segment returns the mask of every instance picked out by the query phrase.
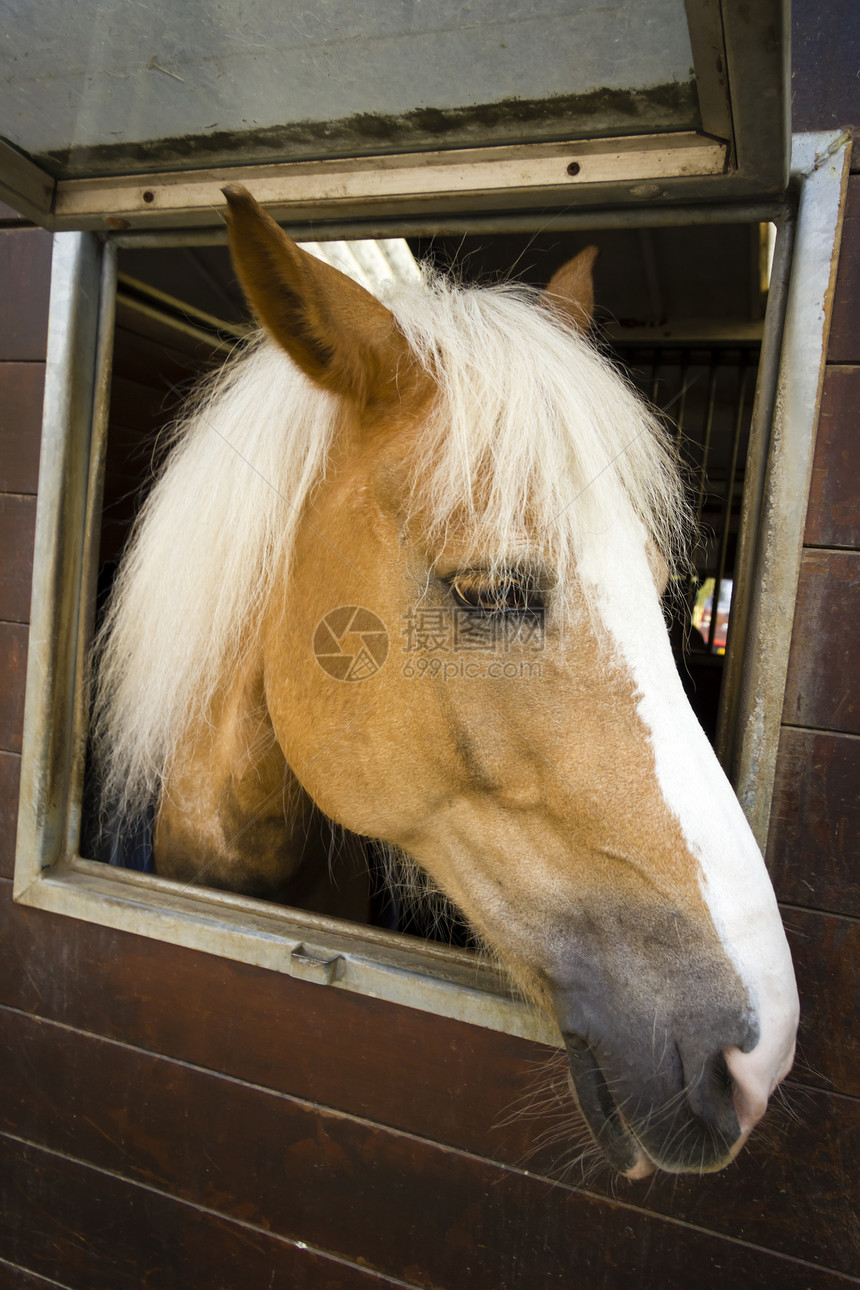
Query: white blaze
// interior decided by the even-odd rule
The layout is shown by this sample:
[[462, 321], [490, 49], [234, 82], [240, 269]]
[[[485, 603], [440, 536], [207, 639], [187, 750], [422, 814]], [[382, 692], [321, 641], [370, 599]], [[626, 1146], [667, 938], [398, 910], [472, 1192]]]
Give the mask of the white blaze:
[[687, 699], [676, 667], [646, 554], [644, 530], [631, 518], [633, 529], [622, 535], [620, 523], [588, 544], [577, 565], [580, 576], [591, 585], [594, 603], [631, 673], [639, 694], [638, 711], [650, 734], [658, 781], [666, 804], [680, 823], [690, 851], [699, 860], [701, 890], [720, 940], [746, 988], [761, 1032], [757, 1047], [747, 1055], [732, 1049], [725, 1056], [741, 1096], [737, 1108], [742, 1129], [747, 1131], [764, 1111], [768, 1095], [792, 1066], [799, 1007], [791, 959], [773, 891], [762, 856], [738, 802]]

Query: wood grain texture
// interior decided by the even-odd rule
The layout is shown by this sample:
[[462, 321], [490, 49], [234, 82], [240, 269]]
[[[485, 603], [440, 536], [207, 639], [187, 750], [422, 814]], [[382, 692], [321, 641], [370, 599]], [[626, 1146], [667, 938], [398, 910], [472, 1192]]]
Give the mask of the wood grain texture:
[[[540, 1048], [502, 1035], [170, 947], [0, 902], [0, 989], [10, 1005], [187, 1062], [307, 1102], [541, 1175], [578, 1181], [578, 1129], [568, 1104], [558, 1100], [564, 1085], [562, 1069], [548, 1070]], [[786, 1097], [801, 1119], [797, 1126], [776, 1108], [732, 1170], [703, 1180], [665, 1180], [635, 1190], [622, 1184], [621, 1198], [629, 1205], [765, 1244], [823, 1239], [837, 1247], [849, 1236], [828, 1234], [826, 1213], [810, 1233], [801, 1222], [805, 1211], [816, 1212], [821, 1196], [837, 1215], [843, 1211], [831, 1198], [852, 1195], [856, 1103], [838, 1097], [831, 1089], [860, 1092], [860, 1057], [854, 984], [860, 939], [856, 922], [790, 909], [792, 945], [800, 981], [803, 1017], [797, 1078]], [[591, 1193], [611, 1200], [619, 1188], [601, 1172], [588, 1183]], [[236, 1104], [235, 1111], [207, 1115], [207, 1122], [235, 1114], [238, 1126], [250, 1124]], [[791, 1215], [787, 1237], [780, 1216]]]
[[823, 388], [804, 541], [808, 545], [835, 547], [860, 547], [860, 390], [860, 365], [831, 365], [826, 368]]
[[20, 776], [20, 755], [0, 751], [0, 877], [10, 879], [13, 875], [16, 838]]
[[[558, 1108], [528, 1123], [515, 1112], [545, 1085], [555, 1051], [521, 1039], [163, 943], [11, 904], [10, 884], [0, 881], [0, 1002], [295, 1096], [511, 1163], [528, 1159], [530, 1168], [550, 1168], [558, 1160], [558, 1150], [534, 1151], [536, 1135], [558, 1123]], [[803, 1042], [809, 1068], [796, 1072], [810, 1086], [860, 1096], [860, 1028], [851, 1026], [851, 979], [860, 929], [852, 920], [791, 907], [786, 914], [803, 996]], [[59, 954], [66, 968], [58, 979], [54, 965]]]
[[19, 624], [0, 622], [0, 751], [20, 753], [23, 727], [24, 698], [28, 636], [28, 626]]
[[[838, 363], [860, 363], [860, 175], [852, 175], [849, 179], [843, 231], [831, 320], [831, 329], [828, 350], [828, 361]], [[855, 143], [853, 160], [857, 161], [857, 148]]]
[[[11, 904], [9, 883], [0, 882], [0, 1002], [265, 1087], [486, 1155], [490, 1142], [503, 1159], [521, 1160], [533, 1147], [536, 1125], [516, 1119], [505, 1125], [519, 1099], [527, 1096], [553, 1053], [540, 1045], [359, 995], [330, 989], [246, 965]], [[59, 954], [66, 965], [61, 975], [54, 969]]]
[[43, 362], [4, 362], [0, 356], [0, 492], [35, 494], [38, 481], [45, 366]]
[[[45, 357], [50, 281], [52, 236], [43, 230], [34, 228], [0, 228], [0, 300], [5, 304], [0, 310], [0, 361], [43, 361]], [[10, 308], [7, 302], [15, 302]]]
[[0, 1252], [9, 1262], [18, 1262], [45, 1277], [58, 1279], [73, 1290], [244, 1290], [362, 1290], [399, 1284], [243, 1224], [236, 1223], [20, 1142], [0, 1138], [0, 1205], [5, 1221], [0, 1229]]
[[829, 1087], [855, 1097], [860, 1097], [860, 991], [856, 988], [860, 975], [860, 925], [857, 921], [798, 908], [788, 908], [783, 912], [797, 976], [801, 1003], [801, 1019], [798, 1040], [798, 1056], [792, 1078], [822, 1087]]
[[[473, 1273], [467, 1285], [531, 1284], [512, 1275], [510, 1243], [501, 1238], [506, 1217], [517, 1224], [517, 1249], [536, 1285], [555, 1262], [569, 1260], [571, 1272], [592, 1270], [597, 1278], [612, 1264], [581, 1232], [621, 1221], [614, 1200], [623, 1201], [627, 1223], [643, 1208], [661, 1216], [659, 1244], [668, 1244], [667, 1216], [850, 1274], [860, 1255], [853, 1218], [853, 1162], [860, 1147], [860, 1102], [794, 1090], [802, 1125], [793, 1124], [770, 1143], [774, 1129], [728, 1175], [679, 1182], [665, 1177], [643, 1185], [620, 1184], [603, 1201], [539, 1179], [424, 1140], [31, 1017], [0, 1009], [0, 1047], [8, 1055], [0, 1068], [0, 1130], [272, 1232], [334, 1251], [343, 1257], [403, 1279], [458, 1286], [458, 1273], [485, 1249], [481, 1274]], [[483, 1197], [472, 1238], [461, 1227], [461, 1215], [473, 1209], [475, 1196]], [[683, 1227], [676, 1242], [698, 1244]], [[556, 1230], [551, 1255], [545, 1244], [548, 1231]], [[409, 1231], [407, 1243], [394, 1234]]]
[[783, 726], [780, 739], [768, 848], [768, 864], [780, 901], [860, 918], [860, 737], [812, 731]]
[[860, 652], [856, 646], [860, 636], [860, 553], [807, 549], [802, 556], [782, 719], [785, 724], [856, 734], [860, 732]]
[[0, 550], [3, 554], [0, 563], [0, 620], [21, 623], [29, 623], [36, 513], [36, 497], [0, 493]]
[[0, 1259], [0, 1290], [71, 1290], [68, 1286], [54, 1279], [47, 1279], [25, 1269]]
[[[792, 127], [794, 131], [827, 130], [860, 127], [860, 97], [857, 79], [857, 55], [860, 44], [860, 11], [855, 0], [829, 0], [825, 6], [818, 0], [792, 0]], [[860, 161], [855, 154], [851, 161], [856, 169]]]

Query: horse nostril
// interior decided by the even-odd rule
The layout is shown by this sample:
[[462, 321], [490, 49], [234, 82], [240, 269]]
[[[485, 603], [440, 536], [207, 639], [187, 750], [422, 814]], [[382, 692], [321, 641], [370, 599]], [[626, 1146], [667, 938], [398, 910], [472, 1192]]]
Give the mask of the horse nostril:
[[708, 1076], [711, 1088], [720, 1096], [731, 1095], [733, 1091], [734, 1083], [724, 1055], [721, 1051], [711, 1059], [710, 1070]]
[[687, 1092], [688, 1103], [694, 1115], [714, 1133], [727, 1142], [733, 1142], [740, 1132], [734, 1101], [735, 1084], [723, 1052], [717, 1052], [702, 1063], [699, 1078], [690, 1081]]

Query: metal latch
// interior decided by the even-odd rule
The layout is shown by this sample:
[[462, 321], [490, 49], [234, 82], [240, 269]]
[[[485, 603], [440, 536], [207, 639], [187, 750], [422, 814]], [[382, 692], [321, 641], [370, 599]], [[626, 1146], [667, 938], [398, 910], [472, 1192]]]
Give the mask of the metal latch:
[[338, 955], [328, 958], [323, 958], [308, 951], [300, 944], [291, 952], [290, 959], [291, 976], [322, 984], [331, 984], [342, 977], [346, 963], [344, 956]]

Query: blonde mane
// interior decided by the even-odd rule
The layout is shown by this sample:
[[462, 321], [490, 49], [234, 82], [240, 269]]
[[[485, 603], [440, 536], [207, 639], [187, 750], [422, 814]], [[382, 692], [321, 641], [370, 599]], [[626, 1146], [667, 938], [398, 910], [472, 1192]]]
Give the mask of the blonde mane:
[[[175, 752], [189, 730], [206, 718], [213, 696], [255, 644], [255, 629], [271, 591], [287, 577], [296, 529], [311, 492], [324, 480], [327, 458], [343, 417], [340, 399], [315, 387], [275, 344], [261, 337], [202, 387], [175, 433], [175, 446], [140, 515], [95, 646], [95, 746], [106, 797], [132, 815], [157, 798]], [[605, 359], [526, 288], [462, 288], [438, 277], [421, 284], [397, 287], [386, 301], [415, 354], [438, 384], [439, 395], [410, 468], [415, 512], [420, 512], [429, 548], [442, 543], [452, 523], [473, 530], [473, 559], [492, 568], [529, 557], [552, 569], [558, 604], [566, 604], [578, 553], [586, 541], [613, 541], [614, 525], [638, 524], [671, 564], [687, 515], [676, 468], [658, 423]]]

